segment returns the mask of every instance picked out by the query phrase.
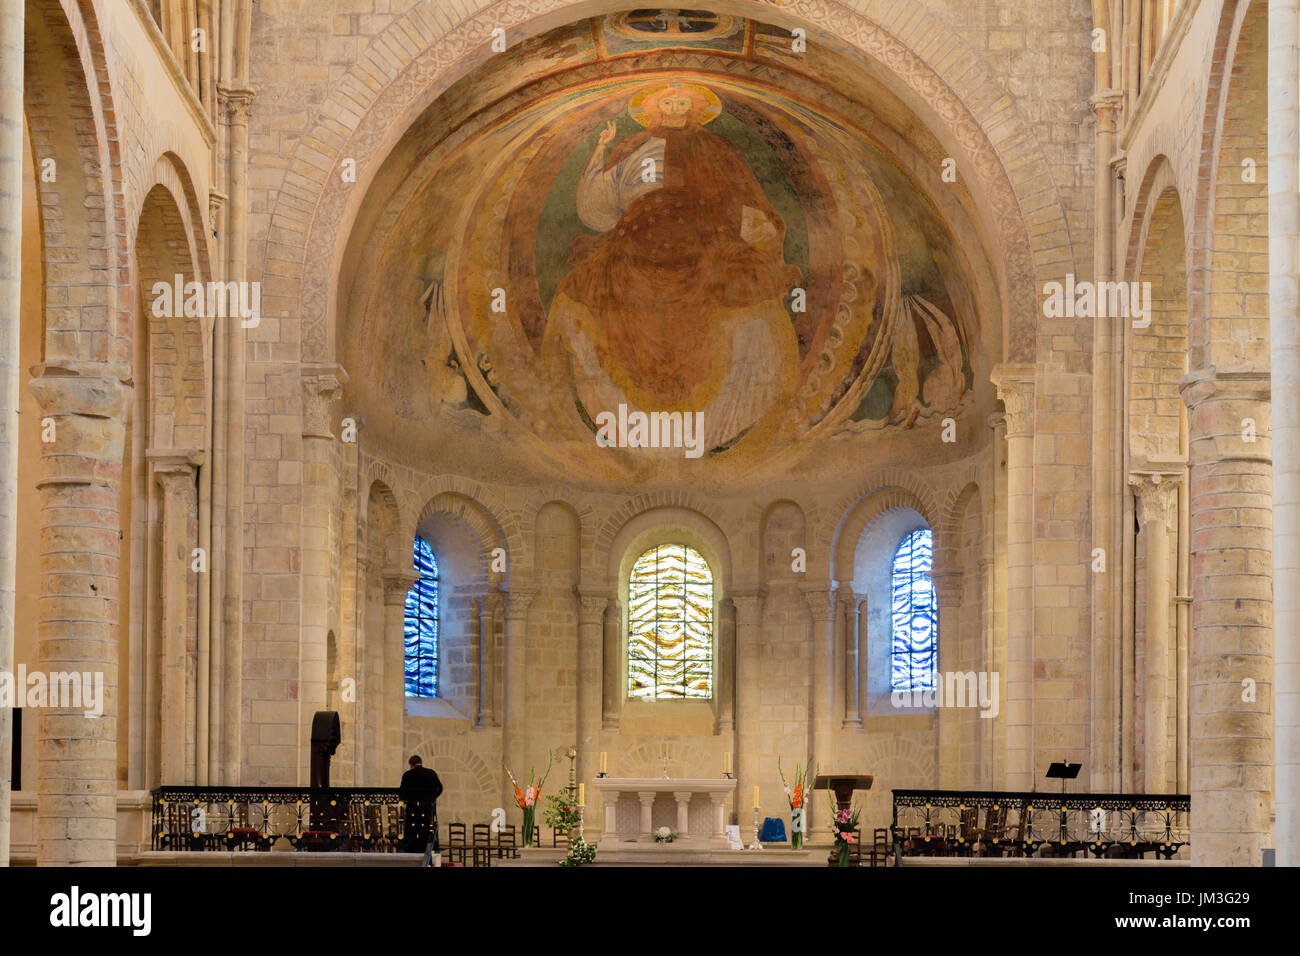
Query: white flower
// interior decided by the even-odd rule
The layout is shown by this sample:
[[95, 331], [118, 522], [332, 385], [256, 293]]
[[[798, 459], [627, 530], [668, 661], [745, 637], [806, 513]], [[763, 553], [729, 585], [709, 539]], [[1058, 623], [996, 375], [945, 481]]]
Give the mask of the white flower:
[[670, 828], [666, 826], [662, 826], [658, 828], [657, 833], [658, 836], [665, 839], [670, 836], [672, 832]]

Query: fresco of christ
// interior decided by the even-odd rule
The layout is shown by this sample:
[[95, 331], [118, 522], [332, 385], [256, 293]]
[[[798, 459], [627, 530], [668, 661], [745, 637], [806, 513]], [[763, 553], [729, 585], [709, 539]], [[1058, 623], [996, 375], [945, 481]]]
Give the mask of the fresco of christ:
[[624, 401], [640, 409], [703, 411], [707, 438], [713, 448], [735, 439], [790, 392], [797, 364], [797, 342], [782, 300], [802, 281], [798, 268], [784, 262], [784, 224], [735, 146], [704, 127], [722, 110], [715, 93], [698, 85], [676, 84], [644, 90], [629, 102], [631, 113], [646, 129], [615, 144], [615, 123], [604, 126], [579, 184], [576, 197], [578, 217], [598, 235], [577, 237], [569, 254], [572, 268], [557, 290], [546, 334], [551, 354], [565, 354], [580, 401], [591, 415]]

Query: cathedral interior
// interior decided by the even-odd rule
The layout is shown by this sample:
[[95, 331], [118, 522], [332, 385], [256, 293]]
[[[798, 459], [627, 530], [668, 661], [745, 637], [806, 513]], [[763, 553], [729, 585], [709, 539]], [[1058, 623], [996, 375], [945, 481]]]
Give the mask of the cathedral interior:
[[[668, 828], [685, 863], [716, 861], [723, 833], [780, 825], [784, 859], [824, 865], [839, 840], [826, 787], [856, 776], [853, 863], [888, 866], [983, 857], [1000, 843], [1046, 867], [1061, 857], [1247, 867], [1300, 862], [1300, 0], [717, 0], [696, 8], [639, 8], [612, 0], [17, 0], [0, 6], [0, 865], [145, 865], [263, 849], [395, 850], [399, 816], [367, 815], [394, 795], [412, 753], [438, 774], [442, 854], [460, 825], [533, 822], [522, 783], [551, 769], [536, 806], [540, 847], [558, 862], [574, 835], [542, 822], [542, 797], [579, 805], [597, 866]], [[1030, 817], [1038, 793], [1062, 801], [1060, 849]], [[323, 785], [353, 796], [332, 818], [310, 801]]]

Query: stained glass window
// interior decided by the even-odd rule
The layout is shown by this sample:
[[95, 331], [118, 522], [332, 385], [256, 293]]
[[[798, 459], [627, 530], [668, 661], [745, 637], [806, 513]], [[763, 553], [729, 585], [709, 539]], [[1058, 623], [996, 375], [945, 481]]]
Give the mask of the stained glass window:
[[891, 691], [933, 691], [935, 676], [937, 640], [937, 597], [930, 577], [932, 569], [932, 531], [923, 528], [907, 536], [899, 546], [894, 556], [891, 581], [892, 607]]
[[437, 696], [438, 648], [439, 628], [438, 603], [439, 578], [437, 560], [429, 544], [420, 535], [414, 538], [414, 567], [419, 576], [415, 584], [407, 594], [405, 604], [404, 648], [405, 660], [405, 689], [407, 697], [432, 698]]
[[636, 560], [629, 579], [628, 697], [656, 699], [712, 698], [713, 605], [713, 585], [710, 567], [696, 550], [681, 544], [664, 544], [646, 551]]

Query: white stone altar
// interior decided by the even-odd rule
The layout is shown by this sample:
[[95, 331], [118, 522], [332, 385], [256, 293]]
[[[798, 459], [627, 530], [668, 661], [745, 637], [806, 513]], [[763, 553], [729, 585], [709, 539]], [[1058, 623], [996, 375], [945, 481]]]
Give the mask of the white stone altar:
[[664, 849], [698, 850], [726, 849], [725, 831], [728, 797], [734, 794], [737, 783], [736, 779], [662, 778], [624, 778], [598, 777], [592, 781], [593, 788], [602, 793], [604, 807], [604, 824], [597, 851], [608, 855], [608, 851], [626, 848], [626, 844], [655, 845], [654, 830], [667, 825], [677, 834], [674, 843], [664, 845]]

